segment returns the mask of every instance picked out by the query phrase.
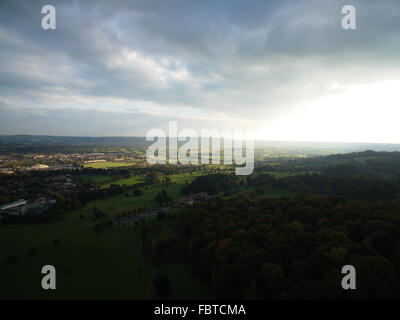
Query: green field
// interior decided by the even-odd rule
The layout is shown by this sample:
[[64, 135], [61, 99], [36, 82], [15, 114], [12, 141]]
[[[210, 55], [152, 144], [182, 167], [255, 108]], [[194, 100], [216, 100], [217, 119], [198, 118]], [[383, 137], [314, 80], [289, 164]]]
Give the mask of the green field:
[[[198, 299], [202, 300], [210, 298], [207, 288], [200, 282], [195, 279], [190, 272], [189, 268], [183, 264], [174, 262], [163, 265], [156, 269], [157, 273], [166, 275], [169, 280], [171, 284], [171, 299], [184, 300], [194, 300]], [[156, 298], [153, 292], [153, 296], [150, 296], [150, 298]]]
[[[57, 299], [144, 299], [149, 276], [148, 267], [141, 254], [141, 239], [138, 231], [120, 231], [113, 227], [98, 234], [90, 230], [61, 241], [58, 245], [51, 244], [40, 248], [36, 256], [22, 256], [18, 262], [12, 264], [3, 262], [1, 264], [2, 275], [8, 275], [0, 278], [0, 299], [20, 298]], [[40, 284], [42, 278], [41, 267], [50, 264], [56, 268], [57, 282], [57, 290], [43, 291]], [[30, 234], [33, 238], [36, 232], [33, 227]]]
[[[92, 214], [92, 208], [95, 207], [107, 213], [111, 219], [117, 214], [127, 210], [131, 210], [141, 208], [145, 206], [149, 208], [158, 206], [154, 199], [157, 194], [158, 193], [163, 190], [163, 186], [160, 182], [142, 189], [143, 194], [139, 196], [133, 196], [133, 191], [128, 191], [128, 196], [125, 194], [118, 195], [96, 200], [90, 202], [85, 206], [69, 212], [66, 219], [70, 221], [79, 221], [80, 213], [88, 217]], [[169, 186], [166, 190], [169, 196], [175, 201], [181, 196], [180, 190], [187, 180], [189, 184], [190, 182], [203, 173], [195, 173], [191, 174], [187, 174], [171, 175], [171, 182], [177, 183]], [[138, 177], [134, 177], [132, 178], [119, 180], [118, 182], [128, 180], [132, 183], [141, 181], [142, 178]]]
[[107, 188], [111, 186], [111, 184], [113, 184], [120, 185], [120, 186], [124, 185], [128, 186], [143, 182], [146, 180], [142, 177], [138, 176], [134, 176], [134, 177], [127, 178], [125, 179], [121, 179], [117, 181], [110, 182], [104, 185], [105, 188]]
[[134, 166], [136, 164], [132, 162], [98, 162], [96, 163], [88, 163], [83, 166], [86, 168], [113, 168], [130, 166]]
[[112, 181], [115, 179], [116, 175], [93, 175], [85, 174], [83, 175], [77, 175], [73, 177], [74, 181], [77, 182], [86, 182], [88, 183], [93, 182], [101, 185]]
[[[136, 208], [158, 206], [153, 197], [163, 188], [161, 182], [144, 188], [142, 196], [136, 196], [123, 194], [89, 202], [85, 206], [67, 213], [62, 219], [46, 223], [34, 224], [20, 224], [0, 225], [0, 268], [4, 276], [0, 277], [0, 299], [24, 298], [53, 299], [145, 299], [149, 278], [149, 266], [142, 257], [141, 246], [140, 227], [114, 225], [97, 234], [93, 229], [94, 224], [91, 220], [93, 207], [100, 209], [113, 218], [118, 213]], [[188, 286], [195, 286], [196, 281], [182, 264], [175, 268], [170, 267], [163, 271], [173, 280], [173, 295], [183, 298]], [[46, 264], [55, 265], [57, 273], [57, 291], [43, 291], [40, 285], [42, 277], [41, 269]], [[186, 181], [191, 182], [198, 174], [183, 174], [170, 176], [173, 184], [167, 188], [168, 194], [176, 200], [180, 195], [180, 189]], [[134, 177], [118, 180], [122, 184], [138, 183], [143, 178]], [[12, 263], [5, 261], [12, 255], [18, 256], [19, 260]], [[29, 257], [27, 250], [34, 247], [38, 253]], [[179, 274], [184, 275], [184, 283], [178, 282]], [[54, 244], [55, 239], [59, 240], [59, 244]], [[79, 218], [82, 213], [85, 219]], [[151, 290], [151, 296], [156, 295]]]

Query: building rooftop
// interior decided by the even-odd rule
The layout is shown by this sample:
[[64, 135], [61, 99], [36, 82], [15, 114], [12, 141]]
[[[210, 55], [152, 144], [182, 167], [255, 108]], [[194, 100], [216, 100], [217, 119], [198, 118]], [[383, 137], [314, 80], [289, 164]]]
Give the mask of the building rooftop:
[[19, 199], [19, 200], [13, 202], [0, 206], [0, 210], [5, 210], [9, 209], [23, 205], [25, 205], [27, 201], [23, 199]]

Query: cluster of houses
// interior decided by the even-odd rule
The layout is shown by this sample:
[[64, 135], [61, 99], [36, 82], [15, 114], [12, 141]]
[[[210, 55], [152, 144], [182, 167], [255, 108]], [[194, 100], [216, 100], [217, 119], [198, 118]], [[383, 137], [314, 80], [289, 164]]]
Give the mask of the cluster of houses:
[[14, 170], [12, 168], [8, 167], [4, 168], [0, 168], [0, 174], [13, 174], [14, 172]]
[[52, 198], [47, 198], [43, 197], [34, 200], [30, 200], [20, 199], [16, 201], [0, 206], [0, 215], [5, 215], [3, 214], [12, 215], [38, 214], [42, 214], [50, 208], [56, 204], [56, 200]]
[[0, 168], [0, 174], [13, 174], [17, 172], [21, 172], [40, 171], [50, 171], [71, 170], [79, 168], [81, 168], [79, 166], [72, 164], [54, 165], [50, 166], [43, 164], [36, 164], [36, 165], [24, 167], [23, 166], [15, 168], [8, 167]]
[[71, 170], [79, 168], [80, 167], [74, 164], [66, 164], [54, 165], [50, 166], [43, 164], [37, 164], [29, 167], [22, 167], [18, 168], [18, 171], [24, 172], [35, 171], [52, 171], [67, 170]]
[[58, 175], [48, 179], [50, 190], [48, 191], [71, 191], [77, 187], [72, 181], [71, 177], [68, 175]]

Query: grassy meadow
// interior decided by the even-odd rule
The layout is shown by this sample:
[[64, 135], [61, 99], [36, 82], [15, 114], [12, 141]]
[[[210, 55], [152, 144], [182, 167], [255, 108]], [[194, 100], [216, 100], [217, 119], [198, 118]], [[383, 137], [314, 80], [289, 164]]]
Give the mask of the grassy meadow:
[[[24, 298], [53, 299], [96, 299], [145, 299], [149, 276], [149, 266], [142, 256], [141, 247], [140, 226], [112, 226], [99, 233], [95, 233], [91, 219], [94, 206], [107, 213], [109, 218], [114, 218], [116, 214], [132, 209], [157, 206], [154, 196], [163, 189], [161, 182], [142, 189], [143, 195], [133, 196], [131, 190], [128, 196], [122, 194], [88, 202], [85, 206], [69, 212], [59, 220], [37, 224], [18, 224], [0, 225], [0, 267], [5, 277], [0, 277], [0, 299]], [[47, 264], [55, 265], [57, 273], [57, 291], [45, 291], [41, 289], [41, 267]], [[184, 288], [176, 275], [186, 270], [185, 283], [196, 283], [184, 265], [180, 265], [178, 271], [168, 267], [165, 272], [172, 281], [174, 296], [182, 296]], [[191, 182], [197, 175], [184, 174], [171, 176], [173, 184], [167, 189], [170, 196], [176, 199], [180, 196], [180, 189], [186, 181]], [[118, 184], [131, 185], [142, 181], [142, 177], [134, 177], [119, 180]], [[11, 263], [5, 261], [12, 255], [18, 256], [18, 261]], [[26, 252], [31, 248], [36, 248], [37, 254], [31, 256]], [[97, 177], [97, 181], [105, 181]], [[108, 179], [113, 176], [104, 176]], [[56, 238], [59, 242], [54, 244]], [[154, 292], [149, 293], [154, 297]]]
[[[108, 219], [113, 219], [118, 214], [126, 211], [145, 207], [149, 208], [158, 206], [154, 198], [164, 187], [161, 181], [142, 188], [142, 195], [134, 196], [132, 190], [128, 190], [127, 194], [122, 194], [91, 201], [82, 207], [68, 212], [60, 219], [45, 223], [0, 225], [0, 262], [2, 273], [8, 276], [0, 278], [0, 299], [20, 298], [55, 299], [66, 299], [70, 298], [81, 299], [145, 299], [151, 269], [142, 256], [140, 229], [142, 225], [130, 226], [113, 225], [98, 233], [94, 232], [93, 211], [94, 207], [108, 214]], [[208, 298], [207, 289], [192, 276], [184, 264], [176, 262], [163, 265], [155, 268], [155, 274], [161, 273], [167, 275], [171, 282], [171, 297], [177, 299]], [[106, 188], [113, 184], [130, 186], [145, 181], [140, 175], [116, 181], [116, 174], [78, 176], [73, 179], [96, 182]], [[170, 175], [172, 184], [165, 190], [175, 202], [181, 195], [181, 188], [206, 172], [195, 172]], [[45, 291], [41, 289], [41, 267], [46, 264], [55, 265], [57, 273], [57, 291]], [[266, 186], [263, 194], [258, 196], [278, 197], [289, 194]], [[247, 195], [253, 188], [239, 185], [230, 195], [218, 194], [228, 199], [241, 192]], [[19, 259], [11, 264], [5, 260], [14, 255]], [[29, 248], [35, 248], [37, 253], [33, 255], [28, 254]], [[150, 298], [155, 298], [154, 288], [150, 293]], [[149, 217], [147, 221], [153, 221], [155, 217]]]
[[125, 167], [129, 166], [133, 166], [136, 164], [133, 162], [96, 162], [92, 163], [87, 163], [83, 166], [86, 168], [105, 168], [103, 169], [110, 168]]

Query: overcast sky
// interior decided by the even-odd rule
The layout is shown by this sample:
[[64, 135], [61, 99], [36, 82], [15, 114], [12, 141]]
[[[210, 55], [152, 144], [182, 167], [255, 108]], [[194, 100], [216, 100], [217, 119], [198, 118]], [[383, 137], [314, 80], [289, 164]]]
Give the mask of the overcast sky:
[[[221, 128], [253, 129], [259, 139], [278, 140], [376, 142], [400, 143], [400, 0], [299, 0], [227, 1], [207, 0], [188, 1], [118, 0], [74, 1], [0, 0], [0, 134], [32, 134], [90, 136], [144, 136], [151, 128], [166, 128], [169, 120], [177, 120], [180, 129]], [[341, 7], [346, 4], [354, 5], [357, 11], [357, 30], [344, 30], [341, 26]], [[47, 4], [55, 5], [57, 24], [56, 30], [43, 30], [41, 8]]]

